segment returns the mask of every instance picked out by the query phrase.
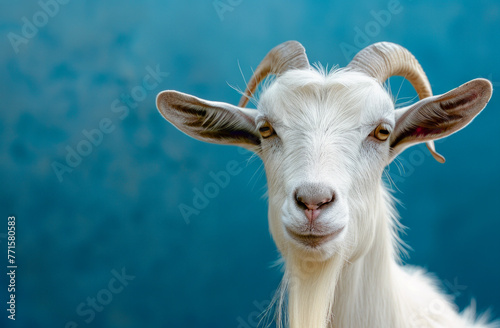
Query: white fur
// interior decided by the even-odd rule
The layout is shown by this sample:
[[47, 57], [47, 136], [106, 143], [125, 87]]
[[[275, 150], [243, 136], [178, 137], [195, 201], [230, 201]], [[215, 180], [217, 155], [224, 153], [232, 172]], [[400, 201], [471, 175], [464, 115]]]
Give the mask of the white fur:
[[[461, 317], [448, 297], [441, 293], [432, 279], [420, 270], [401, 266], [399, 260], [398, 222], [391, 199], [380, 177], [390, 160], [388, 143], [378, 143], [366, 137], [382, 120], [394, 125], [395, 118], [393, 101], [379, 83], [363, 74], [339, 70], [328, 74], [317, 70], [288, 71], [279, 77], [264, 90], [258, 102], [257, 124], [265, 118], [271, 123], [279, 137], [264, 139], [258, 154], [263, 159], [268, 179], [269, 197], [269, 221], [271, 233], [285, 261], [285, 276], [281, 291], [277, 293], [280, 306], [288, 303], [287, 317], [291, 328], [362, 327], [398, 328], [413, 327], [499, 327], [495, 324], [486, 325], [483, 320], [474, 324], [471, 313]], [[319, 219], [322, 228], [329, 231], [345, 227], [338, 237], [314, 249], [308, 248], [290, 238], [285, 227], [301, 230], [307, 223], [306, 217], [293, 205], [292, 191], [304, 182], [318, 182], [332, 186], [338, 196], [334, 206], [329, 208]]]

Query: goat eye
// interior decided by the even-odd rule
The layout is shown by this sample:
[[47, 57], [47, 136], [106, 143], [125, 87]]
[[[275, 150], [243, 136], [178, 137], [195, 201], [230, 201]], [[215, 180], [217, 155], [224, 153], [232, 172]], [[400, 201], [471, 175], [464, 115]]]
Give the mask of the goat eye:
[[381, 141], [384, 141], [388, 139], [390, 134], [389, 128], [384, 124], [379, 124], [373, 131], [371, 135], [372, 136], [377, 139]]
[[273, 127], [271, 126], [269, 122], [265, 122], [259, 129], [259, 131], [262, 137], [265, 138], [271, 137], [271, 136], [275, 134]]

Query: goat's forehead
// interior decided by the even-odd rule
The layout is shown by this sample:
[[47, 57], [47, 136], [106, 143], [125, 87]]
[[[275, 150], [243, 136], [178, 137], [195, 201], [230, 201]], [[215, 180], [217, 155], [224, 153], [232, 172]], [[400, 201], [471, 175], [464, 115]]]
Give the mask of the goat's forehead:
[[341, 71], [325, 74], [313, 70], [311, 71], [291, 71], [279, 78], [263, 92], [259, 104], [259, 109], [262, 115], [274, 122], [288, 126], [294, 126], [298, 124], [331, 124], [335, 122], [341, 122], [344, 127], [354, 127], [360, 124], [369, 124], [384, 118], [390, 120], [393, 115], [394, 106], [388, 93], [374, 80], [360, 73]]

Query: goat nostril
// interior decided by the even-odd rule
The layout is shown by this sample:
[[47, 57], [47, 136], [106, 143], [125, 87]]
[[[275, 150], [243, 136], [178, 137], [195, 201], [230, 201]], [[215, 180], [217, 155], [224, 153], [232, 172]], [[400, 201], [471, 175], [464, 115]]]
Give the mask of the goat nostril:
[[308, 207], [306, 203], [304, 202], [302, 197], [295, 197], [297, 205], [301, 208], [305, 210], [309, 208]]
[[317, 208], [319, 208], [324, 205], [330, 203], [332, 200], [332, 198], [328, 199], [326, 199], [322, 201], [317, 204], [316, 203]]
[[309, 186], [297, 189], [294, 194], [295, 201], [297, 206], [303, 210], [317, 210], [331, 203], [335, 200], [335, 193], [330, 189], [326, 187], [314, 185], [314, 188]]

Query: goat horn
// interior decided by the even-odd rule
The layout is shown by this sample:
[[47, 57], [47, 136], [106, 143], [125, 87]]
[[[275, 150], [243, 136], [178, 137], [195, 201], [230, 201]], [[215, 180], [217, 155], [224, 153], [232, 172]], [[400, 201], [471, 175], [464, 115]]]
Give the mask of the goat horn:
[[287, 41], [273, 48], [265, 57], [258, 66], [249, 82], [243, 95], [240, 100], [239, 105], [241, 107], [245, 107], [249, 100], [253, 95], [258, 85], [270, 74], [279, 75], [291, 69], [309, 69], [309, 62], [303, 46], [298, 41]]
[[[376, 79], [382, 84], [390, 77], [395, 75], [402, 76], [408, 80], [415, 89], [420, 99], [426, 98], [432, 96], [432, 90], [430, 84], [426, 75], [416, 58], [405, 48], [396, 44], [388, 42], [380, 42], [369, 46], [360, 51], [352, 60], [349, 64], [348, 68], [362, 72]], [[445, 162], [444, 157], [435, 151], [434, 141], [427, 141], [427, 147], [435, 159], [441, 163]]]

